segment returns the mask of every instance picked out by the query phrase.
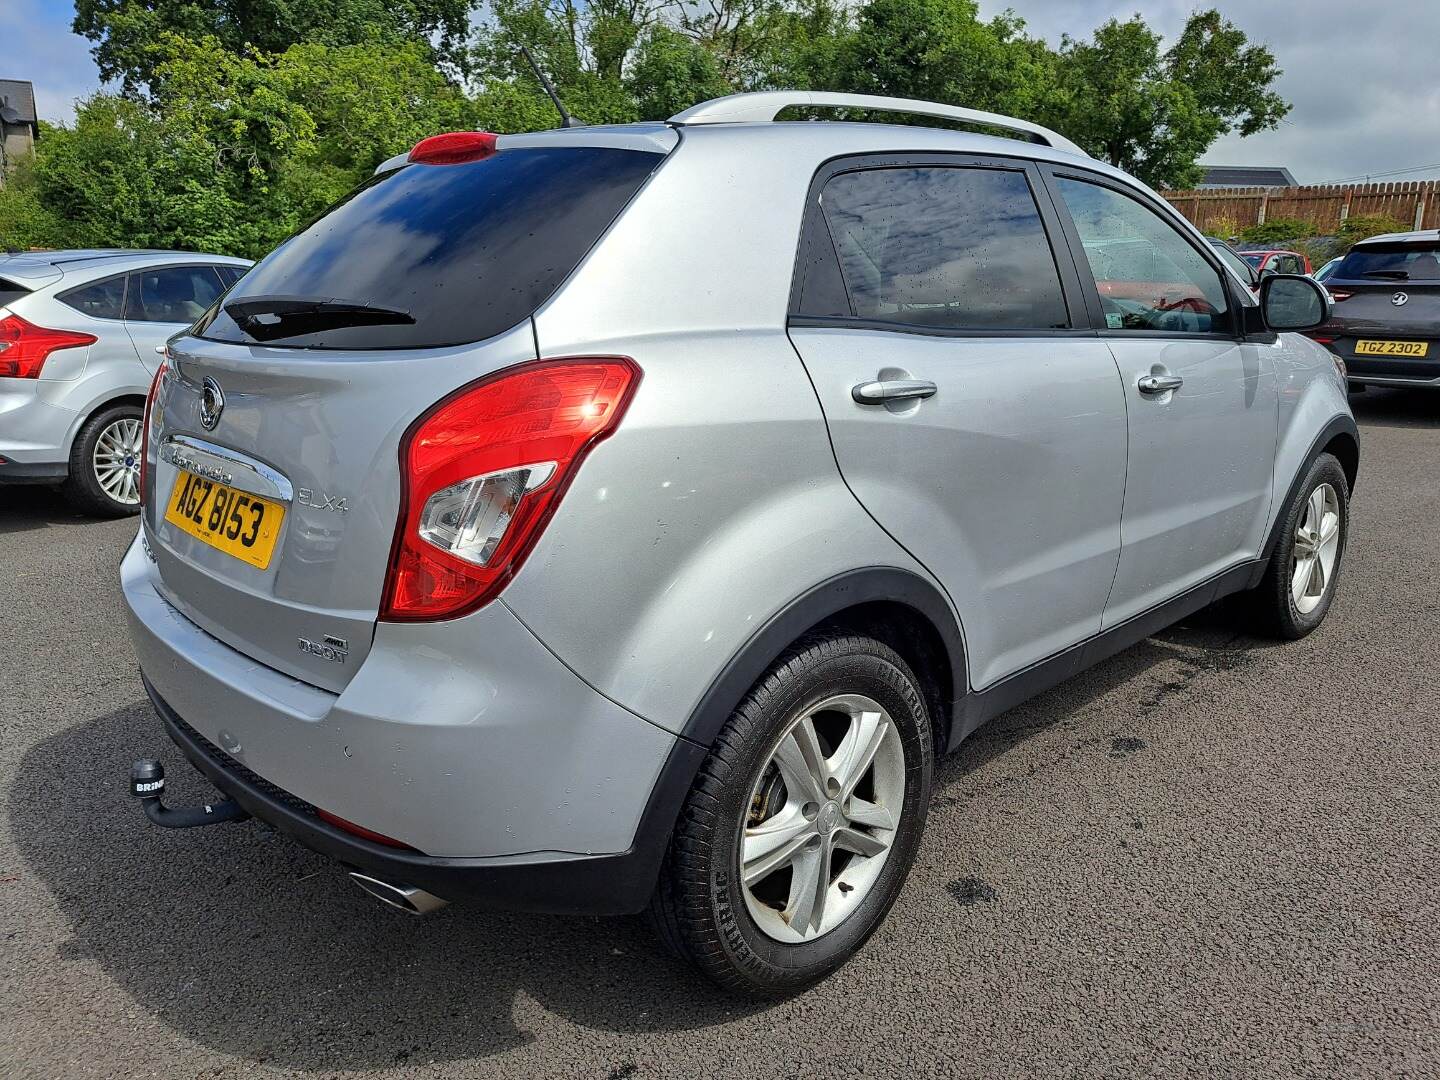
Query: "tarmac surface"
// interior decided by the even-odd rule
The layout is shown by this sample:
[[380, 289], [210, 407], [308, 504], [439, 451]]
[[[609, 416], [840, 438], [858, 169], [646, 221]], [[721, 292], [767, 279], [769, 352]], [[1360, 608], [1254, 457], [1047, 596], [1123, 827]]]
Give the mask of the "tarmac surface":
[[123, 618], [115, 568], [136, 524], [80, 520], [50, 491], [0, 488], [0, 1077], [466, 1076], [475, 1077], [1205, 1076], [1440, 1076], [1440, 540], [1440, 396], [1374, 390], [1355, 399], [1364, 448], [1339, 599], [1321, 630], [1295, 645], [1253, 640], [1221, 612], [1166, 631], [991, 723], [942, 764], [921, 856], [888, 922], [855, 960], [816, 989], [786, 1002], [756, 1007], [717, 995], [662, 953], [644, 922], [494, 914], [453, 906], [422, 920], [392, 912], [364, 896], [325, 860], [252, 823], [174, 833], [149, 826], [126, 793], [127, 764], [149, 754], [168, 761], [172, 802], [190, 801], [209, 790], [166, 741], [143, 696]]

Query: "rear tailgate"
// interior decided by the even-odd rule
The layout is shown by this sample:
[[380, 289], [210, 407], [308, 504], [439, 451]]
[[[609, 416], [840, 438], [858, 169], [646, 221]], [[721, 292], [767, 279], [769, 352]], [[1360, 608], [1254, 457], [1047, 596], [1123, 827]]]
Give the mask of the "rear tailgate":
[[1329, 347], [1356, 372], [1393, 374], [1397, 376], [1431, 378], [1440, 376], [1440, 285], [1389, 280], [1385, 283], [1330, 281], [1327, 286], [1337, 298], [1330, 323], [1316, 332], [1316, 336], [1334, 338]]
[[395, 538], [401, 495], [400, 442], [412, 422], [451, 392], [495, 371], [537, 358], [531, 314], [564, 280], [664, 158], [663, 153], [620, 145], [579, 145], [576, 132], [554, 144], [530, 137], [521, 145], [450, 164], [414, 164], [382, 172], [256, 266], [187, 335], [175, 340], [151, 408], [145, 523], [166, 599], [213, 636], [267, 666], [328, 690], [342, 690], [369, 650]]
[[[478, 348], [348, 356], [208, 342], [189, 337], [178, 340], [152, 410], [152, 479], [145, 515], [165, 597], [207, 632], [269, 666], [329, 690], [341, 690], [369, 650], [395, 530], [400, 497], [399, 440], [410, 422], [447, 393], [487, 372], [536, 358], [529, 323]], [[278, 526], [272, 553], [263, 567], [213, 546], [166, 517], [175, 495], [193, 475], [276, 503]], [[224, 402], [216, 428], [206, 431], [199, 416], [206, 378], [220, 388]], [[256, 511], [241, 508], [237, 539], [248, 536]]]

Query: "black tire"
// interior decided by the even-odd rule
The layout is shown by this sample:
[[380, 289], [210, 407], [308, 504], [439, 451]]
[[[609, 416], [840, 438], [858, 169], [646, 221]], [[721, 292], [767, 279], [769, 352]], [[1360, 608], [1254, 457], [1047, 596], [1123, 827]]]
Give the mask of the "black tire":
[[67, 478], [63, 486], [64, 495], [72, 507], [80, 513], [101, 517], [123, 517], [137, 514], [141, 508], [138, 502], [131, 504], [112, 497], [101, 485], [94, 466], [94, 453], [102, 432], [121, 419], [143, 422], [143, 407], [132, 404], [120, 404], [103, 409], [92, 415], [77, 434], [70, 455]]
[[[794, 993], [826, 977], [856, 952], [883, 920], [904, 885], [923, 831], [933, 776], [934, 741], [930, 718], [916, 677], [896, 651], [871, 638], [845, 632], [810, 635], [791, 648], [746, 696], [722, 729], [679, 815], [651, 906], [652, 922], [664, 943], [724, 989], [756, 998]], [[887, 857], [862, 901], [834, 928], [808, 941], [787, 944], [764, 933], [747, 908], [739, 871], [739, 845], [753, 790], [781, 734], [804, 711], [839, 693], [865, 694], [888, 711], [904, 752], [904, 802]]]
[[[1310, 633], [1320, 625], [1333, 602], [1341, 575], [1348, 540], [1350, 492], [1345, 471], [1336, 458], [1327, 453], [1319, 455], [1310, 467], [1290, 504], [1285, 509], [1279, 524], [1280, 533], [1262, 581], [1250, 595], [1250, 609], [1258, 629], [1271, 636], [1288, 640], [1296, 640]], [[1339, 539], [1333, 569], [1324, 585], [1324, 594], [1317, 606], [1306, 613], [1297, 607], [1291, 586], [1296, 566], [1296, 531], [1313, 493], [1327, 483], [1336, 494], [1338, 501]]]

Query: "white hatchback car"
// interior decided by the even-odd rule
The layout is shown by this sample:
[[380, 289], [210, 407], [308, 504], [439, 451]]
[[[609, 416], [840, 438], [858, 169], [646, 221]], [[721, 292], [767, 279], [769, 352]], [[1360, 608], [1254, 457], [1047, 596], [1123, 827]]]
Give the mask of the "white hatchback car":
[[139, 512], [139, 437], [146, 391], [161, 358], [156, 354], [168, 338], [189, 326], [252, 265], [246, 260], [207, 254], [111, 249], [0, 254], [0, 483], [61, 483], [76, 509], [105, 517]]

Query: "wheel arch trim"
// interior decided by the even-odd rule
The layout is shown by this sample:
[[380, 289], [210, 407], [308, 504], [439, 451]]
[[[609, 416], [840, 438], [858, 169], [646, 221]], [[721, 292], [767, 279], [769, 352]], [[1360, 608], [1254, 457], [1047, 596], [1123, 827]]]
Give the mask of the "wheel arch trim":
[[963, 700], [969, 687], [962, 627], [947, 599], [936, 585], [911, 570], [874, 566], [847, 571], [816, 584], [770, 617], [741, 647], [710, 684], [687, 719], [682, 734], [684, 738], [705, 747], [710, 746], [735, 708], [777, 658], [808, 630], [854, 607], [877, 602], [892, 602], [912, 609], [935, 629], [949, 658], [952, 685], [946, 691], [952, 705]]
[[1275, 513], [1261, 554], [1260, 571], [1272, 555], [1281, 537], [1285, 516], [1284, 511], [1292, 502], [1315, 460], [1338, 440], [1347, 447], [1349, 459], [1340, 459], [1352, 491], [1358, 471], [1360, 442], [1358, 427], [1352, 416], [1343, 414], [1333, 417], [1314, 438], [1299, 465], [1286, 490], [1284, 499], [1275, 503]]

